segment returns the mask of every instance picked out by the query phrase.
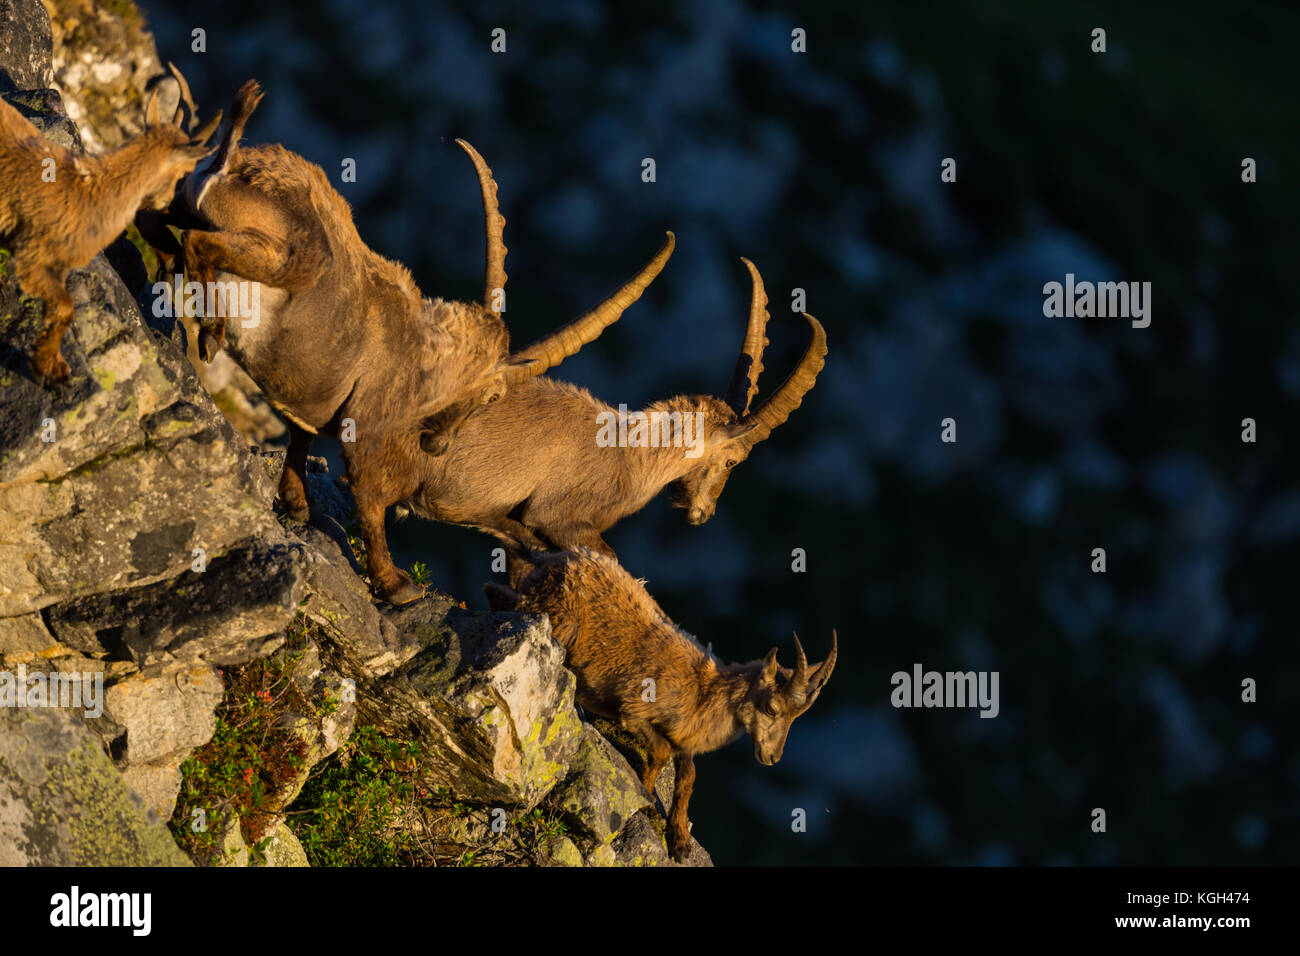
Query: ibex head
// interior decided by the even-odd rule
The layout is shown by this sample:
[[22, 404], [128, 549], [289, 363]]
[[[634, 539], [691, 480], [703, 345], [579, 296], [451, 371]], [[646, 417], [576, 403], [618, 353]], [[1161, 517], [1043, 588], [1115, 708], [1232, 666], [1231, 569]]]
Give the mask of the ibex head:
[[593, 341], [631, 305], [662, 270], [674, 248], [675, 238], [670, 231], [662, 248], [646, 267], [597, 307], [517, 353], [509, 354], [504, 344], [507, 340], [501, 313], [504, 301], [506, 247], [503, 240], [505, 220], [499, 210], [496, 181], [481, 155], [466, 140], [456, 140], [474, 163], [480, 186], [486, 226], [486, 256], [485, 285], [482, 305], [475, 307], [487, 329], [485, 338], [499, 338], [503, 344], [495, 361], [488, 363], [457, 392], [462, 397], [422, 421], [420, 444], [423, 451], [436, 455], [444, 454], [460, 425], [477, 407], [500, 400], [513, 385], [545, 372]]
[[144, 140], [157, 148], [169, 150], [164, 161], [156, 166], [153, 181], [149, 183], [141, 204], [144, 208], [155, 211], [165, 209], [174, 198], [177, 183], [191, 171], [200, 159], [212, 152], [216, 147], [204, 145], [222, 118], [220, 111], [195, 133], [188, 131], [194, 120], [195, 108], [188, 84], [178, 69], [169, 62], [169, 70], [179, 85], [180, 100], [169, 122], [162, 122], [156, 87], [151, 94], [146, 108]]
[[687, 510], [687, 521], [693, 525], [704, 524], [714, 515], [717, 502], [733, 468], [748, 457], [754, 446], [769, 436], [773, 429], [784, 423], [814, 385], [827, 353], [825, 331], [816, 319], [803, 313], [812, 330], [812, 339], [799, 363], [781, 386], [751, 413], [751, 404], [757, 392], [764, 348], [768, 343], [765, 333], [768, 301], [760, 274], [751, 261], [742, 259], [751, 274], [752, 294], [749, 320], [740, 355], [723, 400], [709, 397], [697, 400], [705, 416], [704, 452], [695, 466], [674, 484], [674, 505]]
[[780, 761], [791, 723], [810, 708], [831, 676], [837, 658], [837, 636], [833, 630], [832, 648], [826, 660], [814, 667], [809, 666], [802, 647], [796, 634], [794, 639], [798, 663], [793, 670], [779, 666], [776, 659], [779, 648], [773, 647], [761, 663], [740, 714], [746, 730], [754, 741], [755, 757], [761, 764], [772, 765]]

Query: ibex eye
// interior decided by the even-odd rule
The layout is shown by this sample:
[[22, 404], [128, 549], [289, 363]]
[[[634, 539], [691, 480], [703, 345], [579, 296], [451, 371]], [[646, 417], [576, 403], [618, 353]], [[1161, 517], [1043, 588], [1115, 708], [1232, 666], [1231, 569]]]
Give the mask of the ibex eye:
[[493, 393], [487, 398], [487, 403], [493, 403], [499, 400], [501, 394], [497, 393]]
[[728, 459], [725, 464], [725, 467], [729, 469], [734, 467], [739, 462], [735, 459]]

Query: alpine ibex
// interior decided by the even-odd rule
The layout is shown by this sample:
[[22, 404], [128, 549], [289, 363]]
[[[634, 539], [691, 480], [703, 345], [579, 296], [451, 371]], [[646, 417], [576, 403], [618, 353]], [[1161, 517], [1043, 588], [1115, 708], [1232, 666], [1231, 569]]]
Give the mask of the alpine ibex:
[[139, 208], [160, 209], [169, 204], [178, 183], [211, 148], [203, 145], [215, 125], [214, 121], [192, 137], [175, 123], [182, 116], [179, 109], [172, 123], [161, 123], [156, 90], [147, 104], [145, 131], [103, 156], [79, 155], [43, 138], [37, 129], [8, 103], [0, 100], [0, 243], [11, 251], [19, 286], [45, 302], [45, 323], [30, 360], [33, 377], [44, 384], [66, 380], [71, 370], [61, 354], [61, 339], [74, 314], [74, 303], [65, 286], [68, 272], [86, 265], [128, 227]]
[[716, 750], [747, 732], [753, 740], [756, 760], [767, 766], [779, 762], [791, 723], [812, 706], [835, 668], [838, 636], [833, 632], [832, 647], [824, 663], [811, 667], [795, 635], [796, 668], [779, 667], [776, 646], [759, 662], [724, 664], [669, 619], [643, 586], [612, 558], [586, 548], [574, 552], [524, 553], [520, 559], [532, 567], [517, 591], [490, 582], [484, 588], [493, 609], [548, 614], [554, 639], [566, 649], [566, 665], [577, 677], [576, 699], [586, 710], [616, 720], [645, 743], [649, 758], [640, 780], [652, 795], [658, 775], [671, 755], [674, 759], [675, 783], [667, 833], [669, 851], [680, 862], [689, 849], [688, 807], [695, 775], [694, 756]]
[[[758, 269], [746, 259], [753, 286], [747, 330], [737, 364], [723, 400], [710, 396], [679, 396], [655, 403], [640, 412], [616, 411], [583, 389], [545, 377], [532, 379], [489, 408], [481, 409], [466, 422], [455, 446], [445, 456], [419, 460], [418, 488], [403, 503], [420, 516], [481, 529], [502, 539], [510, 553], [516, 548], [590, 548], [613, 555], [600, 534], [627, 515], [638, 511], [670, 483], [675, 483], [675, 504], [686, 509], [689, 523], [699, 525], [710, 519], [732, 469], [793, 412], [814, 384], [827, 352], [825, 332], [817, 320], [805, 314], [813, 335], [799, 363], [782, 385], [752, 412], [766, 339], [767, 299]], [[638, 441], [601, 441], [602, 421], [608, 433], [625, 429], [634, 415], [642, 433]], [[512, 569], [512, 583], [519, 583], [518, 570]], [[672, 441], [673, 428], [684, 441]]]
[[457, 140], [476, 167], [486, 221], [486, 269], [483, 305], [424, 298], [406, 268], [373, 252], [359, 237], [348, 206], [319, 167], [279, 146], [240, 148], [242, 130], [263, 94], [253, 80], [240, 89], [211, 165], [199, 168], [183, 184], [189, 215], [202, 218], [208, 228], [186, 230], [181, 243], [185, 267], [202, 289], [237, 278], [260, 284], [260, 315], [227, 324], [221, 315], [204, 315], [199, 352], [207, 360], [224, 344], [290, 423], [290, 444], [279, 491], [293, 518], [308, 517], [303, 471], [312, 435], [320, 431], [340, 435], [373, 583], [393, 604], [413, 600], [422, 594], [389, 557], [384, 527], [385, 509], [411, 493], [419, 462], [446, 452], [457, 430], [475, 408], [501, 399], [509, 389], [559, 363], [595, 338], [631, 304], [662, 269], [673, 249], [673, 234], [648, 266], [592, 311], [512, 356], [501, 312], [506, 278], [503, 226], [491, 170], [469, 143]]

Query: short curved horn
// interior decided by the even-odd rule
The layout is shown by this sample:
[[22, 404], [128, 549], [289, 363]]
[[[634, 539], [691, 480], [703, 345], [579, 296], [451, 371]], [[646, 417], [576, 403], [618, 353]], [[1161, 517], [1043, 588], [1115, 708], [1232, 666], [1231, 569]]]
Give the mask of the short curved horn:
[[817, 666], [810, 678], [808, 692], [810, 697], [815, 698], [828, 681], [834, 668], [837, 657], [837, 633], [833, 628], [832, 637], [832, 648], [825, 660]]
[[802, 707], [809, 704], [816, 698], [831, 676], [837, 659], [837, 633], [833, 629], [832, 638], [832, 647], [826, 659], [814, 668], [810, 669], [803, 649], [796, 633], [794, 637], [797, 659], [796, 666], [782, 692], [793, 706]]
[[806, 695], [809, 679], [808, 660], [796, 633], [793, 636], [796, 653], [796, 665], [792, 676], [785, 688], [786, 695], [801, 704]]
[[767, 438], [772, 430], [784, 423], [793, 411], [800, 406], [803, 398], [813, 387], [817, 377], [824, 366], [827, 349], [825, 331], [815, 317], [802, 313], [812, 328], [812, 338], [799, 363], [778, 389], [741, 423], [751, 427], [739, 437], [749, 447]]
[[505, 259], [507, 251], [503, 238], [505, 219], [499, 210], [497, 195], [497, 184], [490, 169], [479, 153], [467, 141], [457, 138], [456, 142], [470, 157], [475, 167], [480, 186], [485, 219], [486, 245], [485, 283], [483, 301], [484, 308], [496, 315], [500, 312], [492, 306], [499, 290], [504, 290], [506, 282]]
[[177, 81], [180, 94], [177, 105], [171, 120], [172, 124], [178, 126], [187, 133], [197, 114], [197, 110], [187, 81], [182, 73], [172, 62], [168, 61], [167, 66], [170, 73]]
[[766, 307], [768, 302], [762, 278], [754, 264], [746, 258], [741, 258], [751, 274], [752, 290], [750, 310], [747, 329], [736, 365], [724, 396], [724, 401], [735, 413], [738, 419], [744, 418], [749, 412], [752, 401], [758, 390], [758, 380], [763, 368], [761, 361], [765, 346], [770, 343], [765, 334], [766, 324], [770, 317]]
[[528, 377], [545, 372], [593, 341], [610, 325], [617, 321], [624, 311], [639, 298], [645, 289], [663, 269], [675, 246], [675, 236], [670, 230], [661, 249], [642, 270], [597, 307], [557, 330], [538, 340], [516, 354], [517, 358], [536, 359], [539, 363], [530, 369]]
[[156, 87], [151, 93], [147, 102], [145, 114], [145, 125], [148, 130], [161, 125], [160, 114], [160, 109], [158, 101], [158, 92]]

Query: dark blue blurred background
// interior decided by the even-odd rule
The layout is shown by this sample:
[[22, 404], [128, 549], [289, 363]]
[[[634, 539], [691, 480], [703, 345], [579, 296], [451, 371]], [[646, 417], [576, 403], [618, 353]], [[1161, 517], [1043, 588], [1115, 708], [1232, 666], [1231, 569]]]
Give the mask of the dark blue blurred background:
[[[1296, 570], [1300, 563], [1300, 327], [1297, 323], [1296, 9], [1280, 2], [1197, 9], [1174, 3], [821, 4], [812, 9], [709, 0], [613, 11], [593, 2], [475, 3], [472, 11], [410, 0], [310, 0], [289, 6], [241, 0], [145, 3], [162, 55], [184, 69], [205, 112], [226, 105], [241, 80], [254, 75], [269, 93], [248, 131], [251, 142], [279, 141], [322, 165], [352, 206], [363, 238], [411, 268], [426, 294], [475, 299], [481, 290], [482, 219], [472, 167], [450, 140], [465, 136], [493, 166], [507, 223], [510, 328], [521, 345], [592, 305], [644, 262], [671, 228], [679, 246], [662, 277], [613, 329], [556, 373], [630, 406], [681, 391], [722, 393], [738, 349], [750, 294], [742, 254], [762, 269], [773, 304], [765, 388], [777, 385], [805, 345], [805, 326], [789, 309], [791, 288], [800, 287], [830, 337], [827, 367], [802, 408], [734, 474], [712, 523], [693, 529], [661, 499], [607, 536], [675, 620], [730, 659], [752, 659], [776, 642], [788, 659], [792, 629], [818, 657], [838, 627], [841, 662], [819, 704], [795, 725], [781, 765], [760, 768], [747, 741], [700, 760], [693, 831], [721, 863], [984, 864], [1294, 863], [1297, 855]], [[437, 585], [482, 607], [492, 540], [412, 518], [392, 533], [398, 562], [427, 561]], [[890, 675], [918, 663], [939, 670], [998, 670], [1002, 712], [892, 709]], [[1153, 322], [1043, 317], [1042, 285], [1077, 277], [1153, 283]], [[958, 443], [939, 442], [942, 418], [958, 420]], [[1092, 548], [1107, 548], [1108, 573], [1090, 573]], [[343, 157], [357, 160], [357, 183], [338, 182]], [[1259, 183], [1242, 184], [1240, 162], [1257, 159]], [[940, 161], [957, 159], [958, 182], [940, 183]], [[794, 807], [808, 810], [808, 833], [790, 832]], [[1259, 702], [1240, 701], [1244, 677], [1259, 681]], [[193, 28], [207, 30], [207, 53], [189, 53]], [[1092, 28], [1106, 28], [1108, 52], [1090, 52]], [[1241, 442], [1242, 418], [1258, 421], [1258, 443]], [[807, 573], [791, 572], [791, 549], [807, 549]], [[1092, 808], [1106, 808], [1108, 832], [1090, 831]], [[790, 52], [793, 28], [807, 30], [807, 53]], [[493, 28], [506, 29], [507, 53], [490, 52]], [[642, 158], [656, 159], [657, 183], [641, 182]]]

